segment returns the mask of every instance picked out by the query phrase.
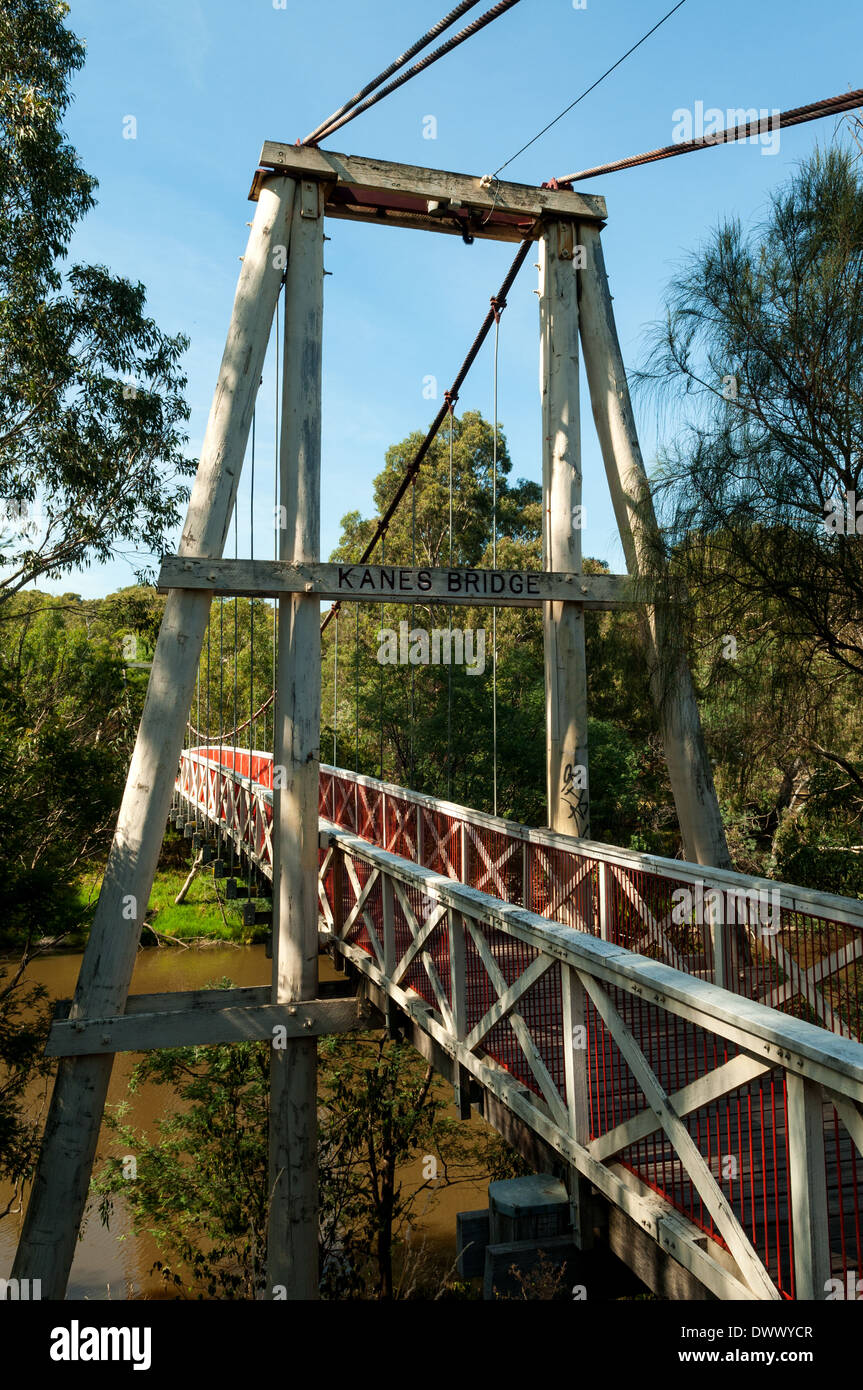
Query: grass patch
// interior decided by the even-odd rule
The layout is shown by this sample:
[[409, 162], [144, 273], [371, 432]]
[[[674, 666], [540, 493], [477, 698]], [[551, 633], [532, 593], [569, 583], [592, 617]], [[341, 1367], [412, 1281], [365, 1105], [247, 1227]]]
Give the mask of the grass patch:
[[[242, 920], [242, 900], [229, 901], [225, 899], [224, 880], [214, 880], [211, 868], [205, 867], [199, 869], [182, 904], [176, 905], [174, 901], [187, 876], [192, 855], [187, 864], [177, 864], [176, 847], [170, 846], [168, 854], [163, 856], [171, 861], [167, 865], [161, 864], [155, 878], [145, 920], [161, 935], [187, 942], [199, 940], [228, 941], [243, 944], [256, 944], [265, 941], [267, 930], [264, 926], [244, 926]], [[102, 867], [85, 872], [75, 885], [79, 904], [82, 909], [95, 906], [102, 880]], [[153, 944], [153, 935], [145, 926], [141, 937], [144, 945]]]

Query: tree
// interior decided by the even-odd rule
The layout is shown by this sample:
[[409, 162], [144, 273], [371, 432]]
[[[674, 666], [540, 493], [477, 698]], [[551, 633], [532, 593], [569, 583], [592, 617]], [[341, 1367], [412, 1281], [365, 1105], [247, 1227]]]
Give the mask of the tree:
[[14, 596], [6, 603], [8, 621], [0, 624], [0, 838], [3, 872], [0, 881], [0, 938], [5, 943], [34, 943], [83, 925], [84, 916], [75, 898], [74, 878], [100, 852], [109, 835], [144, 694], [143, 672], [132, 672], [124, 679], [122, 639], [130, 631], [122, 617], [120, 633], [113, 629], [110, 614], [100, 615], [100, 604], [84, 604], [74, 594], [56, 598], [29, 592]]
[[[769, 621], [775, 635], [804, 643], [852, 672], [863, 674], [863, 547], [859, 538], [863, 530], [863, 181], [849, 152], [836, 148], [814, 154], [772, 200], [768, 219], [747, 236], [738, 222], [724, 223], [670, 284], [665, 325], [654, 330], [654, 352], [641, 379], [659, 390], [663, 401], [686, 408], [685, 426], [662, 455], [656, 481], [677, 572], [703, 590], [709, 576], [715, 614], [746, 605], [756, 618]], [[851, 528], [830, 524], [835, 504], [854, 512]]]
[[25, 951], [20, 962], [11, 968], [0, 964], [0, 1179], [7, 1187], [7, 1200], [0, 1204], [0, 1219], [21, 1210], [23, 1187], [34, 1170], [41, 1133], [40, 1108], [45, 1099], [45, 1088], [36, 1089], [38, 1080], [46, 1083], [54, 1063], [43, 1055], [50, 1019], [50, 1011], [46, 1005], [47, 992], [43, 986], [30, 984], [24, 978], [30, 955]]
[[789, 854], [792, 838], [801, 834], [812, 851], [846, 849], [844, 869], [806, 861], [806, 880], [834, 890], [860, 879], [858, 857], [849, 878], [848, 852], [858, 855], [863, 784], [853, 709], [859, 701], [863, 661], [863, 227], [863, 180], [856, 152], [838, 146], [810, 157], [771, 201], [767, 218], [748, 232], [737, 221], [722, 224], [670, 283], [665, 324], [654, 328], [652, 350], [641, 379], [681, 428], [661, 453], [655, 480], [673, 581], [685, 583], [691, 602], [682, 606], [709, 738], [738, 865], [749, 870], [804, 873], [803, 863]]
[[111, 274], [105, 267], [64, 264], [76, 224], [94, 205], [95, 180], [85, 173], [60, 127], [70, 100], [69, 79], [84, 63], [84, 48], [63, 23], [69, 6], [56, 0], [7, 0], [0, 14], [0, 603], [40, 576], [58, 577], [69, 568], [107, 559], [124, 546], [159, 552], [177, 521], [188, 490], [178, 480], [194, 471], [194, 463], [183, 456], [186, 379], [179, 364], [189, 340], [165, 335], [145, 313], [145, 287]]
[[145, 313], [145, 288], [98, 266], [67, 263], [75, 226], [94, 207], [95, 180], [84, 171], [61, 126], [70, 98], [69, 81], [84, 63], [84, 47], [63, 23], [69, 8], [58, 0], [6, 0], [0, 11], [0, 844], [2, 848], [0, 926], [5, 942], [24, 943], [23, 964], [0, 993], [0, 1167], [15, 1182], [28, 1171], [33, 1138], [20, 1103], [38, 1054], [32, 1029], [19, 1029], [21, 1002], [30, 999], [22, 972], [39, 938], [63, 932], [82, 917], [74, 901], [71, 878], [107, 831], [116, 807], [126, 742], [141, 691], [139, 673], [124, 675], [123, 652], [106, 631], [88, 631], [89, 615], [75, 594], [56, 601], [23, 589], [35, 580], [108, 558], [124, 546], [159, 551], [177, 521], [194, 463], [183, 456], [183, 423], [188, 417], [180, 360], [188, 340], [165, 335]]
[[[200, 1297], [255, 1298], [266, 1289], [265, 1261], [268, 1197], [269, 1048], [264, 1042], [154, 1051], [137, 1063], [130, 1081], [130, 1094], [146, 1081], [170, 1089], [181, 1103], [158, 1121], [158, 1137], [141, 1133], [128, 1126], [126, 1102], [107, 1118], [123, 1155], [107, 1159], [92, 1187], [104, 1224], [110, 1223], [115, 1198], [122, 1193], [130, 1209], [135, 1231], [148, 1230], [166, 1257], [159, 1266], [167, 1284]], [[323, 1039], [320, 1044], [319, 1143], [321, 1292], [326, 1297], [370, 1296], [393, 1297], [410, 1291], [394, 1277], [394, 1255], [422, 1198], [446, 1185], [519, 1170], [502, 1141], [492, 1134], [481, 1137], [442, 1113], [445, 1088], [410, 1047], [370, 1033], [356, 1040], [347, 1035]], [[410, 1187], [402, 1181], [403, 1165], [422, 1156], [434, 1160], [435, 1174]]]
[[[391, 604], [343, 604], [339, 624], [338, 699], [334, 701], [336, 623], [325, 632], [322, 751], [349, 766], [442, 797], [490, 811], [493, 803], [492, 678], [493, 615], [489, 608]], [[639, 847], [674, 851], [665, 808], [671, 802], [659, 749], [649, 746], [655, 725], [636, 626], [628, 615], [590, 613], [586, 623], [590, 707], [598, 717], [588, 730], [596, 792], [593, 835], [628, 842], [647, 810], [648, 838]], [[546, 819], [544, 654], [540, 610], [501, 607], [496, 618], [498, 724], [498, 813], [532, 825]], [[477, 412], [466, 412], [454, 422], [452, 485], [452, 560], [457, 566], [492, 567], [492, 426]], [[375, 561], [435, 566], [450, 564], [449, 441], [446, 435], [433, 443], [414, 487], [394, 517]], [[497, 564], [504, 569], [541, 569], [541, 490], [534, 481], [510, 481], [512, 466], [504, 431], [498, 431]], [[397, 632], [402, 621], [411, 629], [468, 629], [484, 636], [484, 668], [480, 674], [456, 665], [383, 665], [377, 660], [382, 626]], [[384, 467], [373, 483], [377, 514], [385, 509], [421, 437], [417, 432], [387, 451]], [[354, 560], [371, 538], [375, 523], [355, 512], [345, 516], [334, 560]], [[607, 567], [589, 558], [583, 562], [586, 573], [603, 572]], [[654, 815], [646, 803], [652, 797], [662, 809]]]

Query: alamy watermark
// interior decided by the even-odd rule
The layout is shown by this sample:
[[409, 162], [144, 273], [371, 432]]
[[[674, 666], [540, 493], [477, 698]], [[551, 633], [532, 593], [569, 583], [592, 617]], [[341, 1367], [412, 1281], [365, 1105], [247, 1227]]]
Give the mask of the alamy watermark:
[[379, 664], [420, 665], [455, 665], [464, 666], [468, 675], [482, 675], [485, 669], [486, 636], [485, 629], [438, 629], [410, 628], [407, 620], [399, 623], [398, 633], [392, 628], [382, 628], [376, 633], [379, 644], [376, 658]]
[[34, 542], [45, 532], [46, 520], [41, 504], [37, 501], [30, 501], [14, 498], [0, 498], [0, 536], [17, 535], [28, 541]]
[[833, 497], [824, 507], [825, 516], [823, 523], [826, 531], [830, 534], [850, 535], [863, 534], [863, 495], [858, 499], [856, 492], [850, 489], [841, 497]]
[[757, 927], [758, 936], [774, 936], [781, 930], [781, 894], [779, 889], [729, 889], [706, 888], [704, 881], [697, 880], [690, 887], [675, 889], [672, 894], [672, 921], [678, 925], [694, 923], [700, 926], [713, 921], [729, 924], [748, 924]]
[[710, 107], [706, 109], [702, 101], [695, 101], [693, 109], [683, 108], [675, 109], [672, 114], [672, 143], [687, 143], [694, 140], [703, 140], [707, 143], [732, 142], [731, 131], [737, 126], [755, 126], [750, 134], [733, 142], [740, 143], [761, 144], [761, 154], [776, 155], [780, 147], [780, 123], [781, 112], [779, 108], [729, 108], [724, 112], [719, 108]]

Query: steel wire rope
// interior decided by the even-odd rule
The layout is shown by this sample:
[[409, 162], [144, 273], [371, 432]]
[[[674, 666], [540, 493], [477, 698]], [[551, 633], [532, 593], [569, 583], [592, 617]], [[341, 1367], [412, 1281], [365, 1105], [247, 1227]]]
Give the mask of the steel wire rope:
[[[492, 474], [492, 569], [497, 570], [497, 499], [498, 435], [498, 380], [500, 315], [498, 311], [495, 321], [493, 364], [493, 451]], [[497, 681], [497, 624], [496, 619], [497, 609], [493, 604], [492, 609], [492, 698], [493, 730], [493, 813], [497, 817], [498, 805]]]
[[[490, 308], [477, 335], [448, 391], [444, 392], [444, 402], [407, 468], [383, 516], [379, 519], [374, 532], [363, 553], [355, 563], [359, 565], [367, 564], [377, 545], [381, 535], [390, 522], [449, 412], [451, 402], [457, 401], [459, 392], [495, 320], [495, 310]], [[522, 243], [495, 298], [501, 312], [505, 308], [507, 295], [532, 246], [532, 241], [528, 238]], [[339, 609], [341, 601], [337, 601], [322, 618], [321, 629], [322, 633]]]
[[334, 122], [356, 105], [396, 72], [425, 47], [448, 28], [462, 15], [478, 4], [481, 0], [461, 0], [463, 1], [439, 21], [384, 70], [362, 88], [306, 137], [302, 143], [308, 145], [316, 143]]
[[[669, 158], [696, 150], [733, 142], [763, 132], [765, 117], [734, 126], [713, 135], [665, 146], [637, 155], [579, 171], [555, 180], [558, 186], [563, 187], [579, 181]], [[785, 128], [849, 111], [863, 105], [863, 89], [856, 89], [851, 92], [785, 111], [766, 118], [768, 127], [774, 129]]]
[[[454, 403], [450, 401], [449, 418], [450, 423], [449, 436], [449, 566], [452, 570], [453, 560], [453, 470], [454, 448]], [[452, 797], [452, 660], [447, 663], [448, 690], [447, 719], [447, 795], [449, 801]], [[447, 607], [447, 619], [450, 636], [450, 657], [452, 652], [452, 619], [453, 607], [450, 603]]]
[[333, 134], [337, 130], [406, 83], [517, 4], [520, 0], [500, 0], [493, 7], [399, 76], [336, 119], [332, 118], [319, 128], [314, 143]]
[[686, 0], [679, 1], [613, 64], [572, 102], [494, 171], [490, 178], [496, 179], [498, 174], [529, 148], [581, 102], [588, 94], [594, 90], [669, 19], [678, 10], [685, 4]]

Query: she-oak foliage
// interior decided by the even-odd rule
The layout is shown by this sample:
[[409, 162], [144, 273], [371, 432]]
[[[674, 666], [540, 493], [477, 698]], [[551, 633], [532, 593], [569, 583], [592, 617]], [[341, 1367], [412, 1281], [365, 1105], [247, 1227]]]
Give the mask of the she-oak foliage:
[[688, 589], [691, 602], [680, 609], [703, 698], [702, 710], [739, 867], [838, 892], [863, 892], [863, 764], [860, 759], [859, 716], [863, 660], [863, 150], [841, 140], [808, 158], [772, 197], [760, 225], [723, 222], [686, 261], [668, 289], [666, 320], [652, 331], [652, 350], [641, 381], [656, 392], [672, 429], [653, 484], [663, 515], [671, 575]]
[[84, 62], [84, 47], [63, 23], [69, 7], [54, 0], [6, 0], [0, 12], [0, 602], [41, 576], [58, 577], [69, 568], [106, 560], [124, 549], [159, 551], [180, 519], [187, 488], [178, 480], [194, 471], [194, 462], [183, 456], [186, 378], [179, 363], [189, 342], [184, 335], [166, 336], [145, 313], [145, 288], [96, 265], [69, 265], [66, 258], [76, 224], [94, 207], [96, 182], [82, 168], [61, 127], [70, 100], [69, 81]]

